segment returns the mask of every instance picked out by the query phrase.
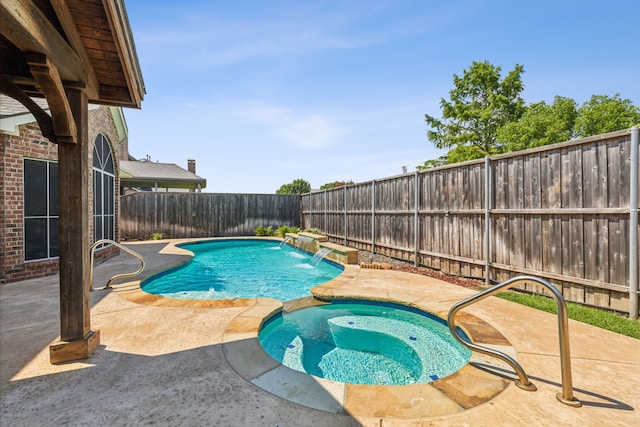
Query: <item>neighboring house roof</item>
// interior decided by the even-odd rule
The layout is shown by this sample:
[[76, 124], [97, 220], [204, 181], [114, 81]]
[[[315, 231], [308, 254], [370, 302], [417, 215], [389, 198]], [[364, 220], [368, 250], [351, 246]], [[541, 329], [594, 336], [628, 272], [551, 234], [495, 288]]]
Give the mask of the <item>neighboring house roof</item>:
[[[21, 103], [13, 98], [4, 94], [0, 94], [0, 134], [4, 133], [16, 136], [19, 135], [19, 126], [31, 123], [36, 123], [37, 121], [33, 114]], [[114, 120], [120, 141], [127, 137], [127, 132], [126, 123], [121, 108], [117, 107], [110, 107]], [[46, 99], [31, 97], [30, 99], [34, 102], [48, 114], [50, 115], [50, 110]], [[89, 104], [89, 110], [98, 109], [99, 105]]]
[[147, 187], [195, 189], [206, 187], [206, 179], [205, 179], [174, 164], [170, 163], [156, 163], [148, 161], [120, 161], [120, 185], [123, 187]]
[[[19, 126], [29, 123], [37, 122], [32, 114], [18, 101], [10, 97], [0, 93], [0, 133], [4, 133], [14, 135], [19, 135]], [[31, 98], [35, 103], [46, 112], [49, 113], [49, 108], [46, 100], [42, 98]]]
[[[22, 104], [18, 101], [10, 97], [0, 93], [0, 118], [6, 118], [24, 115], [29, 113], [28, 109]], [[32, 99], [38, 106], [44, 110], [49, 110], [48, 104], [45, 98], [33, 98]], [[36, 121], [32, 118], [32, 122]]]

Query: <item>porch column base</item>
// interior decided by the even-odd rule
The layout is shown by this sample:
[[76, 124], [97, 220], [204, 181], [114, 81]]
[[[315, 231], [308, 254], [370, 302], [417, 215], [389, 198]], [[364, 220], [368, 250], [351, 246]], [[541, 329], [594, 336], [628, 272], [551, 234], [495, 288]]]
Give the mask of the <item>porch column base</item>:
[[50, 363], [57, 364], [88, 358], [100, 344], [100, 331], [98, 330], [88, 332], [83, 338], [71, 341], [59, 341], [49, 346], [50, 354]]

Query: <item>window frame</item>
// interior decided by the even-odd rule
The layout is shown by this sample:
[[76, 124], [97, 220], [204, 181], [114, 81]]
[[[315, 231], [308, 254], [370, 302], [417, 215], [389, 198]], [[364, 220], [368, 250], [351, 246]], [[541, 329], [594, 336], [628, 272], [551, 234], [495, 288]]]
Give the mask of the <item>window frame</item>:
[[[23, 171], [22, 181], [23, 209], [23, 259], [25, 263], [36, 262], [50, 260], [59, 258], [59, 242], [58, 238], [59, 216], [57, 200], [58, 182], [58, 162], [54, 160], [41, 159], [29, 157], [23, 157], [22, 161]], [[27, 214], [28, 204], [27, 190], [29, 186], [27, 183], [27, 162], [39, 162], [46, 165], [44, 176], [46, 191], [44, 214]], [[28, 254], [35, 250], [29, 247], [29, 242], [27, 237], [30, 229], [27, 224], [33, 220], [44, 220], [46, 231], [46, 243], [45, 256], [39, 257], [28, 258]], [[55, 178], [52, 176], [51, 165], [56, 165], [55, 170]], [[52, 200], [52, 195], [55, 195], [55, 205]]]

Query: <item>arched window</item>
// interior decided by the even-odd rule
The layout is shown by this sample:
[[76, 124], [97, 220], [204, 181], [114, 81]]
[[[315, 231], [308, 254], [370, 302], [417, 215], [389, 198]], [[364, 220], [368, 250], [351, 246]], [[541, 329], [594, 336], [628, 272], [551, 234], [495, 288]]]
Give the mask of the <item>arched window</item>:
[[100, 133], [95, 140], [93, 156], [93, 211], [94, 241], [102, 239], [115, 239], [115, 173], [113, 156], [107, 138]]

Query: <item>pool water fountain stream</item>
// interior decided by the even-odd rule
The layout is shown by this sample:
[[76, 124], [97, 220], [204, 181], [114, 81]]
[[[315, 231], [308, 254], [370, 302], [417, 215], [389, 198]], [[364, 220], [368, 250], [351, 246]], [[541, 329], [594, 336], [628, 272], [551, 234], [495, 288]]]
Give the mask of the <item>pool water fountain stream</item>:
[[292, 244], [290, 243], [294, 240], [290, 237], [288, 235], [285, 239], [280, 242], [279, 246], [280, 248], [287, 244]]
[[332, 252], [332, 249], [326, 248], [320, 248], [314, 255], [310, 262], [310, 266], [317, 267], [320, 262], [321, 262], [323, 258], [331, 252]]

